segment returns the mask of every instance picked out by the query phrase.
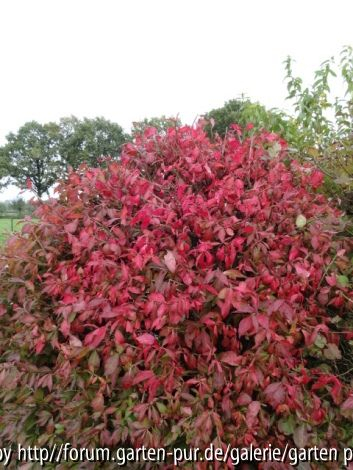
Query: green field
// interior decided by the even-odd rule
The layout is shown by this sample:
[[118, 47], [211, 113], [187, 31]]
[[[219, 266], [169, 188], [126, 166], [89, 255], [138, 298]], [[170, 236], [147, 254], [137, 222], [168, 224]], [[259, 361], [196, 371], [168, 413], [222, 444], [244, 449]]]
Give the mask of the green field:
[[21, 219], [17, 219], [5, 218], [1, 219], [0, 217], [0, 245], [3, 244], [7, 237], [11, 234], [13, 228], [13, 231], [19, 230], [21, 225]]

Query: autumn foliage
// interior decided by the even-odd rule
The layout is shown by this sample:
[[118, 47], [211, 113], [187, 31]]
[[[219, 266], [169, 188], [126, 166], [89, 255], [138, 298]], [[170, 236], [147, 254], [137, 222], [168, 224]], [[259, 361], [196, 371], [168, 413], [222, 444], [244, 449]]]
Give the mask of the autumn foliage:
[[35, 221], [26, 223], [21, 234], [12, 236], [3, 252], [0, 269], [0, 390], [0, 442], [47, 445], [64, 442], [79, 446], [205, 446], [213, 442], [217, 447], [228, 446], [305, 445], [340, 446], [352, 439], [353, 389], [339, 369], [342, 340], [348, 345], [353, 333], [341, 328], [352, 309], [352, 290], [349, 283], [351, 244], [342, 235], [342, 215], [318, 191], [323, 175], [313, 167], [288, 160], [285, 142], [266, 132], [244, 138], [236, 125], [224, 138], [210, 142], [201, 126], [172, 128], [163, 136], [150, 127], [124, 147], [120, 162], [110, 163], [107, 169], [80, 168], [58, 187], [58, 198], [37, 206]]

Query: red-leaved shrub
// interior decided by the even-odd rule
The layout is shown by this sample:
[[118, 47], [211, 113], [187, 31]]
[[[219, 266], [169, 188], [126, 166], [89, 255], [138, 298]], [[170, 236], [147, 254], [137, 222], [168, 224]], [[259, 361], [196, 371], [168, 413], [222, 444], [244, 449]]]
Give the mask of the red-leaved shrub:
[[285, 142], [267, 132], [243, 140], [237, 125], [223, 138], [211, 143], [200, 126], [169, 129], [165, 136], [150, 128], [124, 147], [120, 162], [110, 163], [107, 169], [80, 168], [58, 187], [58, 198], [38, 205], [32, 222], [27, 222], [20, 233], [11, 237], [2, 253], [0, 271], [0, 400], [0, 442], [45, 445], [69, 442], [74, 446], [105, 446], [114, 448], [126, 445], [154, 447], [194, 446], [202, 448], [213, 442], [217, 447], [298, 445], [340, 446], [352, 439], [353, 391], [342, 368], [342, 341], [347, 349], [353, 331], [342, 330], [352, 306], [352, 291], [349, 281], [351, 243], [342, 236], [341, 213], [316, 191], [323, 177], [314, 167], [287, 160]]

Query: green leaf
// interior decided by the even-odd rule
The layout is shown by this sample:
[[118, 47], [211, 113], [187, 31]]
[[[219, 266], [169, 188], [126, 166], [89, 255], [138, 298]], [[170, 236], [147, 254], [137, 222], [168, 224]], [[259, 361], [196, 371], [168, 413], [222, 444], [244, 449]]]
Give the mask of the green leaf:
[[337, 275], [337, 279], [339, 283], [342, 287], [347, 287], [349, 284], [349, 280], [347, 276], [343, 275], [339, 275], [338, 277]]
[[167, 409], [167, 407], [161, 402], [157, 402], [156, 405], [160, 413], [162, 413], [162, 414], [166, 413]]
[[281, 432], [286, 435], [292, 435], [294, 431], [295, 427], [295, 422], [294, 418], [291, 415], [287, 417], [280, 419], [278, 423], [278, 427]]
[[28, 416], [23, 425], [24, 430], [28, 433], [34, 428], [36, 427], [37, 423], [37, 419], [35, 415], [35, 414], [32, 413], [32, 414]]
[[326, 338], [323, 336], [319, 334], [318, 335], [316, 338], [314, 343], [316, 347], [320, 348], [318, 349], [322, 349], [326, 346], [327, 342]]
[[56, 433], [58, 434], [62, 434], [65, 430], [65, 429], [64, 425], [60, 424], [55, 424]]
[[279, 142], [274, 142], [274, 144], [268, 149], [268, 153], [271, 158], [276, 158], [279, 153], [281, 149], [281, 146]]
[[35, 392], [34, 394], [34, 398], [36, 402], [42, 402], [44, 398], [44, 392], [42, 388], [38, 388]]
[[306, 217], [303, 215], [301, 214], [297, 216], [296, 221], [296, 225], [298, 228], [302, 228], [306, 225], [307, 221]]

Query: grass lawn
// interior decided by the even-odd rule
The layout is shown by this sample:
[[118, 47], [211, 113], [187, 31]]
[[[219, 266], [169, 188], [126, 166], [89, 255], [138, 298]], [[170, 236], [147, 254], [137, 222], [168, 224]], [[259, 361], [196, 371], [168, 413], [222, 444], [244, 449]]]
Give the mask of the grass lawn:
[[13, 223], [13, 231], [19, 230], [21, 225], [21, 223], [19, 223], [21, 219], [12, 219], [12, 223], [10, 218], [2, 219], [0, 217], [0, 245], [2, 245], [8, 236], [11, 234], [12, 230], [12, 224]]

